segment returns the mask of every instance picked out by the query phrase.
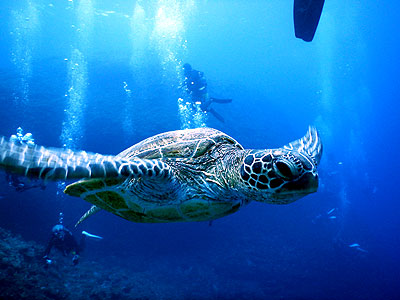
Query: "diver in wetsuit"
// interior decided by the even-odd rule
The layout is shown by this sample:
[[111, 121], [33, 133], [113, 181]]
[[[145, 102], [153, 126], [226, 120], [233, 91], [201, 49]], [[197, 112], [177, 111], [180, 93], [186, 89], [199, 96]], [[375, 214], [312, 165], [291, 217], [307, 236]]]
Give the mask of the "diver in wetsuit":
[[83, 251], [85, 244], [86, 237], [93, 238], [101, 241], [102, 237], [100, 236], [91, 234], [85, 231], [80, 232], [82, 235], [79, 244], [77, 242], [70, 230], [68, 230], [63, 224], [64, 216], [62, 212], [59, 215], [59, 224], [55, 225], [52, 229], [52, 234], [45, 251], [43, 258], [46, 263], [46, 267], [52, 263], [52, 261], [49, 257], [50, 251], [54, 247], [60, 251], [64, 256], [73, 255], [72, 260], [72, 265], [77, 265], [79, 261], [81, 251]]
[[61, 251], [64, 256], [68, 256], [69, 254], [73, 255], [72, 261], [73, 265], [77, 265], [79, 261], [80, 253], [84, 247], [85, 237], [87, 237], [83, 234], [79, 244], [77, 242], [70, 230], [68, 230], [65, 226], [61, 224], [56, 224], [52, 229], [52, 234], [47, 246], [44, 254], [43, 259], [45, 259], [47, 264], [51, 264], [52, 260], [49, 258], [50, 250], [54, 247]]
[[224, 122], [223, 117], [217, 113], [214, 109], [209, 106], [213, 103], [228, 103], [232, 102], [232, 99], [219, 99], [209, 96], [207, 89], [207, 82], [203, 72], [193, 69], [190, 64], [186, 63], [183, 67], [185, 77], [184, 82], [187, 90], [194, 105], [195, 103], [200, 104], [200, 108], [205, 112], [209, 112], [215, 116], [219, 121]]

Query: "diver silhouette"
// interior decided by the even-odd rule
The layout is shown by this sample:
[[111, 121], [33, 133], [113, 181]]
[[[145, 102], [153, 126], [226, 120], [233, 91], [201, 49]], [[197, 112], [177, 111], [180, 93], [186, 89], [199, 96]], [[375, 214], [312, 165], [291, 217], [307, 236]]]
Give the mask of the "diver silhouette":
[[189, 63], [185, 63], [183, 67], [185, 77], [184, 81], [187, 91], [191, 98], [192, 104], [199, 104], [202, 111], [209, 112], [216, 118], [223, 123], [225, 119], [212, 108], [210, 107], [212, 103], [219, 103], [223, 104], [232, 102], [232, 99], [220, 99], [209, 96], [207, 89], [207, 82], [203, 72], [193, 69]]
[[66, 228], [63, 224], [63, 213], [60, 212], [59, 223], [54, 226], [53, 225], [51, 237], [47, 245], [43, 258], [46, 262], [46, 266], [50, 265], [53, 261], [49, 257], [51, 250], [53, 247], [57, 249], [65, 256], [72, 255], [72, 264], [77, 265], [79, 261], [80, 257], [80, 253], [84, 250], [86, 238], [87, 237], [98, 239], [102, 239], [102, 237], [88, 233], [89, 232], [83, 231], [81, 233], [81, 239], [78, 243], [70, 230]]

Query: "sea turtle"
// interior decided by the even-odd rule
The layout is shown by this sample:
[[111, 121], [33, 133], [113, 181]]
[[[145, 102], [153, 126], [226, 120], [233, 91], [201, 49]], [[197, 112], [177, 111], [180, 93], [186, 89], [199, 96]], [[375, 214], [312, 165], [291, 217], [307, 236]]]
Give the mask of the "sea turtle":
[[318, 189], [318, 174], [316, 168], [320, 161], [322, 153], [322, 144], [316, 128], [310, 127], [306, 135], [302, 138], [280, 148], [259, 150], [245, 149], [233, 138], [215, 129], [203, 128], [179, 130], [162, 133], [146, 139], [130, 147], [116, 156], [112, 156], [61, 149], [15, 144], [3, 138], [0, 141], [0, 167], [7, 171], [30, 177], [55, 180], [82, 179], [67, 186], [64, 192], [69, 195], [83, 198], [94, 205], [81, 220], [102, 208], [129, 221], [155, 223], [159, 222], [204, 221], [216, 219], [235, 212], [243, 205], [253, 200], [274, 204], [288, 204]]

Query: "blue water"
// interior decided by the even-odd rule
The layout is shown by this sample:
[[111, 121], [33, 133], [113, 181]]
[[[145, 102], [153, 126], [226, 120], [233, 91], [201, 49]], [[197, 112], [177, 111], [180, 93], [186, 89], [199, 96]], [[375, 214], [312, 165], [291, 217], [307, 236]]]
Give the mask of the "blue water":
[[[62, 1], [23, 0], [0, 2], [0, 135], [9, 136], [20, 126], [31, 133], [39, 145], [77, 149], [114, 155], [147, 137], [165, 131], [206, 125], [220, 130], [232, 136], [246, 148], [273, 148], [302, 137], [310, 124], [319, 129], [325, 147], [320, 167], [320, 187], [318, 192], [287, 206], [251, 203], [233, 215], [209, 223], [135, 224], [103, 211], [90, 218], [82, 225], [84, 229], [104, 237], [101, 242], [88, 243], [82, 261], [91, 260], [118, 267], [133, 275], [146, 272], [145, 286], [169, 286], [178, 299], [363, 299], [400, 299], [399, 277], [400, 259], [398, 175], [399, 121], [399, 4], [385, 5], [375, 1], [326, 1], [314, 42], [306, 43], [294, 37], [292, 18], [292, 1], [218, 1], [196, 0], [102, 1], [86, 0]], [[60, 194], [60, 185], [48, 182], [46, 190], [33, 189], [22, 193], [15, 192], [0, 173], [0, 227], [46, 246], [51, 227], [58, 222], [58, 213], [63, 211], [66, 223], [70, 228], [91, 205], [83, 200]], [[213, 108], [225, 118], [225, 124], [211, 116], [201, 115], [195, 120], [178, 103], [183, 96], [181, 67], [186, 61], [206, 74], [210, 94], [215, 98], [233, 98], [232, 104], [215, 104]]]

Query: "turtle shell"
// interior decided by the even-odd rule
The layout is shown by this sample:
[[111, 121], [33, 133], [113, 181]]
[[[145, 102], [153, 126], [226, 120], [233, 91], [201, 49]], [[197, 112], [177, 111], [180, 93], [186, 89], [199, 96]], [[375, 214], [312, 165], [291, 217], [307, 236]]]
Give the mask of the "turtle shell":
[[[194, 129], [179, 130], [162, 133], [148, 138], [134, 145], [120, 153], [116, 157], [131, 159], [135, 157], [146, 159], [181, 158], [195, 158], [199, 157], [211, 149], [213, 146], [221, 144], [228, 144], [243, 151], [243, 147], [235, 140], [229, 136], [217, 130], [209, 128], [198, 128]], [[113, 186], [118, 185], [126, 180], [123, 178], [107, 178], [103, 179], [84, 179], [69, 185], [64, 192], [72, 196], [80, 197], [85, 193], [96, 190], [108, 189]]]
[[[128, 220], [136, 222], [156, 222], [197, 221], [210, 220], [230, 213], [238, 209], [240, 205], [233, 203], [227, 203], [216, 202], [211, 204], [208, 200], [202, 199], [192, 199], [181, 204], [179, 209], [176, 207], [177, 203], [166, 203], [165, 205], [155, 204], [151, 202], [140, 201], [124, 191], [115, 190], [112, 188], [125, 182], [125, 178], [105, 178], [103, 179], [96, 179], [82, 180], [68, 186], [65, 192], [72, 196], [82, 197], [89, 202], [103, 209], [107, 210]], [[172, 131], [153, 136], [136, 144], [117, 155], [120, 158], [131, 159], [135, 158], [148, 159], [163, 159], [168, 160], [181, 158], [191, 160], [198, 157], [197, 164], [201, 161], [202, 155], [215, 148], [215, 146], [224, 145], [242, 150], [242, 146], [232, 138], [217, 130], [208, 128], [200, 128], [196, 129]], [[142, 195], [145, 200], [149, 195]]]
[[212, 148], [213, 146], [221, 144], [229, 144], [243, 151], [243, 147], [235, 140], [229, 136], [217, 130], [210, 128], [198, 128], [196, 129], [191, 129], [171, 131], [156, 135], [146, 139], [134, 145], [117, 155], [119, 157], [130, 159], [134, 157], [145, 159], [179, 158], [196, 158], [202, 155]]

